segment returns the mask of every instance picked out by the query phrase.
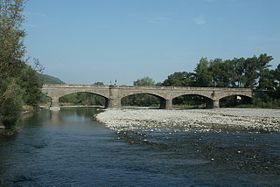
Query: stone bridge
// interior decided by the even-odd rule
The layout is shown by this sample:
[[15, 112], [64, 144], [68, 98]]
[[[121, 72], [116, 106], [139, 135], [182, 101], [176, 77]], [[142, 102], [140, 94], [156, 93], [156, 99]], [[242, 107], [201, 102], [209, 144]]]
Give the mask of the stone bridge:
[[51, 109], [56, 110], [60, 110], [59, 102], [59, 98], [66, 95], [74, 93], [82, 92], [91, 93], [104, 97], [106, 100], [106, 107], [110, 107], [115, 108], [121, 107], [121, 102], [122, 98], [130, 95], [139, 94], [147, 94], [155, 96], [159, 98], [161, 102], [161, 108], [166, 109], [172, 109], [172, 100], [177, 97], [185, 95], [197, 95], [202, 96], [208, 98], [212, 101], [212, 108], [218, 108], [219, 106], [220, 99], [230, 96], [244, 96], [252, 98], [252, 90], [245, 88], [225, 88], [203, 87], [147, 87], [113, 86], [103, 86], [81, 85], [59, 85], [52, 84], [48, 85], [44, 85], [41, 91], [52, 99], [51, 105]]

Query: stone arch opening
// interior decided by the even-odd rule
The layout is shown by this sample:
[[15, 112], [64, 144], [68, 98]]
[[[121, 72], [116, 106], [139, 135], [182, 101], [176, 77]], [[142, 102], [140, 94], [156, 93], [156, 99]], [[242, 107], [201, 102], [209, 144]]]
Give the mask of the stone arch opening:
[[42, 107], [44, 107], [49, 108], [47, 107], [51, 106], [52, 100], [52, 98], [46, 94], [44, 93], [42, 93], [41, 96], [39, 105]]
[[108, 107], [109, 98], [108, 100], [108, 98], [96, 93], [90, 92], [73, 92], [59, 97], [58, 101], [61, 106], [78, 106], [76, 105], [85, 106], [89, 106], [104, 107], [104, 108]]
[[165, 99], [162, 97], [154, 94], [146, 93], [133, 93], [135, 94], [130, 94], [123, 97], [122, 97], [121, 101], [121, 105], [127, 107], [142, 107], [159, 108], [165, 108]]
[[237, 94], [235, 95], [231, 95], [224, 97], [220, 99], [220, 107], [225, 107], [223, 108], [230, 107], [234, 107], [243, 105], [247, 105], [252, 104], [252, 97], [251, 97], [244, 95]]
[[188, 109], [205, 108], [212, 108], [213, 106], [213, 100], [208, 97], [202, 95], [196, 94], [185, 94], [176, 97], [172, 99], [172, 104], [174, 108], [184, 109]]

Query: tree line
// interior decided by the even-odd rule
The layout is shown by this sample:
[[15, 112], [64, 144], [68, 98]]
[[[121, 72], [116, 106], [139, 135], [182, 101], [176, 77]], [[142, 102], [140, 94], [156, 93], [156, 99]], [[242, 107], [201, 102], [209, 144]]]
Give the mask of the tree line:
[[219, 87], [240, 88], [242, 87], [247, 88], [267, 90], [275, 90], [279, 88], [279, 73], [280, 65], [274, 70], [270, 68], [271, 66], [269, 63], [273, 60], [272, 56], [268, 56], [267, 54], [260, 54], [262, 55], [245, 58], [235, 58], [231, 60], [228, 59], [226, 60], [219, 59], [209, 60], [206, 58], [201, 58], [194, 71], [195, 72], [176, 72], [170, 75], [169, 75], [167, 79], [163, 81], [162, 85], [167, 86], [188, 86], [211, 87]]
[[39, 78], [35, 68], [41, 69], [40, 63], [36, 59], [33, 66], [29, 65], [29, 59], [25, 59], [25, 55], [26, 49], [23, 43], [23, 40], [25, 36], [25, 32], [20, 28], [24, 19], [23, 14], [23, 7], [24, 3], [23, 0], [0, 0], [0, 122], [7, 128], [13, 128], [20, 116], [24, 105], [28, 105], [33, 107], [37, 106], [41, 96], [41, 90], [42, 82]]
[[168, 76], [168, 78], [157, 85], [168, 86], [186, 86], [209, 87], [217, 87], [240, 88], [250, 88], [255, 90], [255, 104], [262, 103], [270, 103], [270, 105], [268, 106], [275, 105], [279, 107], [280, 99], [280, 63], [275, 69], [271, 68], [270, 62], [273, 60], [273, 57], [266, 54], [260, 54], [259, 56], [255, 56], [246, 58], [237, 58], [224, 60], [220, 59], [209, 60], [206, 58], [201, 58], [194, 71], [195, 72], [176, 72]]
[[[193, 72], [181, 71], [183, 72], [175, 72], [169, 75], [163, 82], [157, 83], [147, 76], [134, 82], [134, 86], [169, 86], [186, 87], [190, 86], [197, 87], [217, 87], [240, 88], [250, 88], [255, 90], [255, 95], [254, 102], [255, 106], [268, 107], [280, 107], [280, 64], [274, 69], [272, 68], [270, 63], [274, 58], [264, 53], [256, 56], [245, 58], [236, 58], [224, 60], [219, 58], [211, 60], [205, 58], [201, 58]], [[199, 96], [184, 96], [174, 99], [173, 104], [183, 104], [187, 102], [192, 105], [198, 105], [206, 102], [207, 98]], [[149, 105], [151, 99], [148, 99], [146, 103], [144, 97], [145, 96], [135, 95], [124, 100], [124, 104], [128, 105], [130, 104], [144, 106]], [[228, 98], [228, 102], [234, 98]], [[153, 103], [157, 103], [154, 100]]]
[[[240, 88], [250, 88], [255, 90], [254, 105], [252, 106], [267, 107], [280, 107], [280, 64], [275, 69], [271, 68], [270, 62], [273, 60], [273, 57], [266, 54], [260, 54], [259, 56], [236, 58], [224, 60], [219, 58], [211, 60], [205, 58], [201, 58], [193, 72], [181, 71], [183, 72], [175, 72], [171, 74], [162, 82], [156, 83], [151, 77], [145, 77], [134, 81], [133, 86], [169, 86], [186, 87], [190, 86], [197, 87], [217, 87]], [[132, 95], [122, 99], [122, 105], [131, 106], [153, 106], [158, 107], [160, 104], [160, 100], [155, 96], [144, 94], [138, 94], [136, 95]], [[182, 96], [174, 99], [172, 104], [179, 105], [183, 105], [200, 106], [211, 101], [204, 97], [196, 95], [189, 96]], [[106, 103], [100, 97], [86, 96], [86, 94], [74, 94], [61, 99], [61, 101], [68, 102], [74, 101], [80, 104], [86, 101], [88, 103]], [[230, 97], [223, 100], [224, 106], [231, 106], [237, 104], [236, 97]], [[245, 103], [250, 102], [246, 99], [244, 99]]]

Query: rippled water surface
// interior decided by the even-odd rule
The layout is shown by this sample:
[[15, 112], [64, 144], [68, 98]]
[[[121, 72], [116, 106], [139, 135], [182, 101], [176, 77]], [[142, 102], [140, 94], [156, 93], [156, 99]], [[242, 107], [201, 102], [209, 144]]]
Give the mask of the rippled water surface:
[[280, 185], [280, 133], [272, 133], [224, 132], [220, 133], [210, 132], [180, 132], [176, 133], [168, 132], [139, 132], [131, 131], [115, 133], [93, 120], [94, 109], [67, 109], [54, 114], [48, 111], [43, 111], [21, 122], [22, 131], [15, 137], [8, 139], [0, 140], [0, 186], [276, 186]]

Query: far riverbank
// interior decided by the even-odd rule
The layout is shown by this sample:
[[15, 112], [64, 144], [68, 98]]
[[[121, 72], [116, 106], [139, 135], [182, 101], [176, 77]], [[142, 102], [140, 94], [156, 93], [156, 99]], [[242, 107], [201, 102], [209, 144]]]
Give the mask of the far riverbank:
[[109, 109], [102, 113], [100, 113], [96, 116], [96, 120], [104, 124], [111, 129], [117, 131], [140, 129], [150, 131], [161, 131], [165, 129], [171, 129], [174, 131], [187, 131], [191, 130], [208, 131], [212, 130], [217, 131], [242, 131], [265, 132], [280, 132], [280, 109], [261, 109], [221, 108], [219, 109], [206, 109], [184, 110], [155, 110], [141, 109], [137, 110], [129, 109]]

